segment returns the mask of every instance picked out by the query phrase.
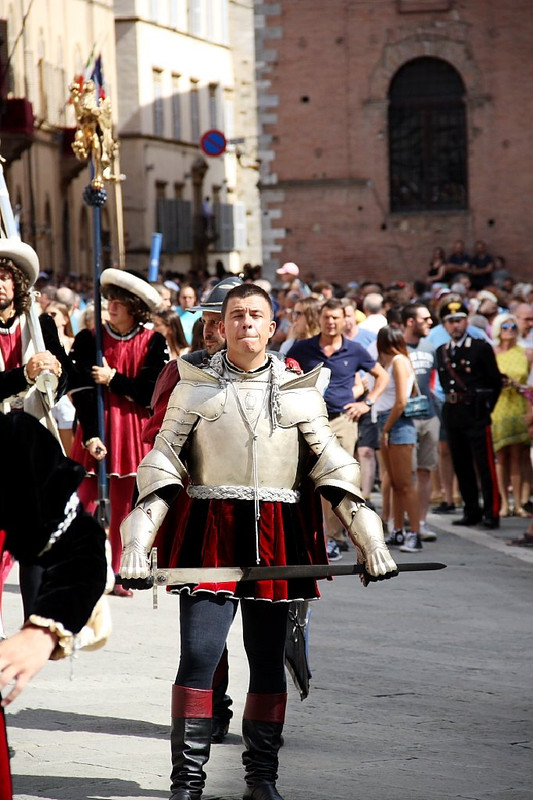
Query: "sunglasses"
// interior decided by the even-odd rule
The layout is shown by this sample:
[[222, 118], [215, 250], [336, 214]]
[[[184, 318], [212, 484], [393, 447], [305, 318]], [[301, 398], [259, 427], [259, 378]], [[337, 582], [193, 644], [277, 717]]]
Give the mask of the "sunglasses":
[[503, 323], [501, 326], [501, 330], [517, 330], [517, 324], [515, 323]]

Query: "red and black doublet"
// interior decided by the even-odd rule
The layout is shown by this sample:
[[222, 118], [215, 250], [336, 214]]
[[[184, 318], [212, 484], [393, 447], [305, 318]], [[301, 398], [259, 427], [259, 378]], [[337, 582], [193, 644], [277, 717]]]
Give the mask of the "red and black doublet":
[[[150, 448], [142, 441], [142, 424], [149, 416], [149, 406], [157, 378], [168, 357], [165, 340], [160, 334], [138, 324], [129, 334], [121, 335], [114, 331], [106, 324], [103, 331], [103, 355], [110, 367], [117, 370], [108, 387], [104, 387], [105, 443], [108, 451], [107, 460], [107, 474], [122, 477], [135, 474], [139, 463]], [[96, 385], [91, 376], [91, 369], [96, 363], [96, 350], [94, 334], [84, 329], [76, 337], [71, 354], [79, 375], [80, 386], [73, 392], [73, 400], [79, 417], [80, 427], [76, 433], [72, 453], [72, 457], [81, 463], [89, 474], [97, 474], [97, 463], [83, 447], [83, 441], [99, 436], [96, 401]]]
[[[149, 406], [156, 380], [167, 359], [166, 341], [162, 335], [139, 324], [129, 333], [121, 336], [106, 323], [103, 332], [103, 355], [110, 367], [117, 370], [108, 386], [103, 387], [105, 443], [107, 449], [106, 468], [109, 479], [110, 523], [109, 530], [113, 570], [118, 571], [121, 549], [119, 524], [130, 510], [137, 467], [150, 448], [142, 439], [142, 425], [149, 415]], [[92, 380], [91, 369], [96, 363], [96, 349], [94, 333], [85, 329], [77, 335], [71, 353], [77, 372], [79, 385], [72, 394], [80, 424], [76, 432], [71, 456], [83, 465], [88, 476], [80, 490], [80, 495], [86, 509], [92, 513], [96, 508], [98, 486], [95, 477], [98, 472], [98, 463], [82, 445], [89, 439], [100, 436], [98, 428], [96, 383]]]

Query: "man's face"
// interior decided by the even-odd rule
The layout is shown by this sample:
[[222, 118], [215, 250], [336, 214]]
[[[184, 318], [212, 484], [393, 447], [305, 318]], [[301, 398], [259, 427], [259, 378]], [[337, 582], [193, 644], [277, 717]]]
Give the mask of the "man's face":
[[445, 328], [454, 341], [460, 341], [466, 331], [468, 325], [468, 321], [467, 317], [453, 317], [444, 321]]
[[181, 290], [179, 296], [179, 302], [182, 309], [186, 309], [191, 307], [195, 305], [196, 299], [196, 295], [194, 289], [190, 287], [186, 287]]
[[52, 301], [51, 297], [43, 289], [40, 293], [37, 299], [43, 313], [48, 307]]
[[171, 290], [164, 286], [161, 290], [160, 298], [161, 296], [161, 301], [160, 305], [166, 308], [172, 308], [171, 295]]
[[345, 320], [345, 313], [343, 308], [323, 308], [320, 313], [320, 319], [319, 317], [321, 333], [327, 336], [337, 336], [342, 334]]
[[516, 316], [520, 333], [521, 336], [526, 337], [533, 327], [533, 306], [525, 304], [521, 304], [516, 311]]
[[357, 324], [355, 318], [355, 310], [353, 306], [347, 305], [344, 309], [344, 324], [343, 328], [344, 332], [350, 335], [356, 330]]
[[268, 303], [262, 296], [255, 295], [245, 298], [234, 297], [230, 299], [227, 306], [224, 320], [220, 320], [219, 333], [226, 341], [230, 360], [232, 360], [232, 353], [236, 356], [254, 354], [265, 352], [268, 342], [275, 330], [275, 323], [271, 318], [271, 311]]
[[11, 271], [4, 268], [0, 268], [0, 311], [4, 311], [10, 308], [13, 304], [15, 292], [14, 282]]
[[204, 311], [202, 315], [203, 331], [203, 336], [205, 347], [209, 355], [212, 356], [224, 346], [224, 340], [219, 331], [219, 323], [221, 319], [220, 313], [209, 311]]
[[413, 321], [413, 334], [419, 337], [423, 338], [428, 336], [433, 323], [431, 315], [427, 308], [418, 308], [416, 312], [416, 316]]
[[108, 308], [107, 310], [110, 324], [120, 333], [125, 333], [133, 328], [135, 321], [133, 316], [129, 313], [128, 308], [124, 303], [119, 300], [113, 299], [108, 300]]

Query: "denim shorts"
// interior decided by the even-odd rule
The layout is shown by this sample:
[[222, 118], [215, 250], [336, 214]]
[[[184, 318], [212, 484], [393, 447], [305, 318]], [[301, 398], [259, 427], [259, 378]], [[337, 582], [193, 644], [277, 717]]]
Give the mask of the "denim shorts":
[[[417, 441], [417, 431], [415, 426], [413, 420], [402, 415], [395, 423], [389, 432], [389, 445], [415, 445]], [[384, 425], [390, 414], [390, 411], [378, 412], [378, 423], [381, 435]]]

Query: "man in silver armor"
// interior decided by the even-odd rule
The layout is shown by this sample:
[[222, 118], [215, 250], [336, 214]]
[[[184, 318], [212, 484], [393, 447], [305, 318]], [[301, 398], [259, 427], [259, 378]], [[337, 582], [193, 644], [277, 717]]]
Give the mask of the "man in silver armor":
[[[207, 367], [199, 368], [180, 361], [180, 380], [169, 401], [167, 412], [152, 451], [141, 462], [138, 473], [139, 500], [135, 508], [122, 524], [123, 552], [120, 572], [125, 580], [143, 579], [149, 575], [148, 552], [170, 504], [188, 477], [187, 493], [193, 498], [189, 513], [181, 521], [176, 535], [179, 548], [178, 566], [236, 566], [328, 563], [318, 503], [314, 502], [308, 486], [308, 478], [330, 502], [348, 532], [365, 567], [363, 582], [391, 577], [398, 570], [385, 544], [380, 518], [365, 506], [359, 486], [359, 465], [339, 444], [329, 425], [325, 404], [316, 386], [320, 368], [306, 375], [296, 375], [283, 363], [265, 351], [275, 328], [269, 296], [255, 284], [244, 284], [231, 290], [224, 301], [220, 329], [228, 348], [214, 356]], [[276, 788], [278, 761], [287, 695], [284, 656], [288, 600], [318, 598], [316, 581], [300, 578], [249, 583], [211, 583], [183, 586], [180, 593], [181, 658], [177, 681], [173, 688], [171, 740], [172, 761], [171, 800], [200, 800], [205, 782], [204, 766], [209, 757], [213, 676], [240, 599], [245, 649], [251, 670], [243, 722], [245, 782], [244, 800], [283, 800]]]

